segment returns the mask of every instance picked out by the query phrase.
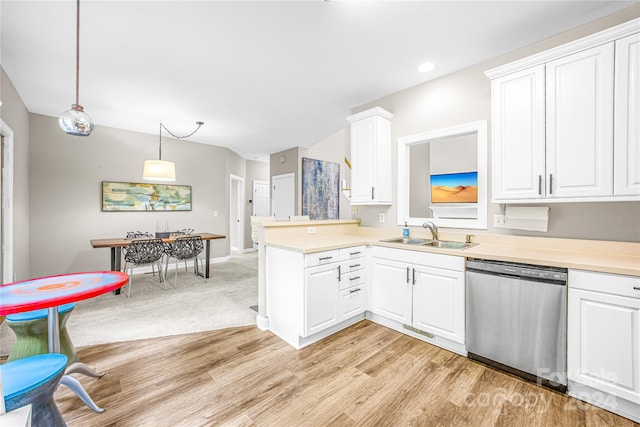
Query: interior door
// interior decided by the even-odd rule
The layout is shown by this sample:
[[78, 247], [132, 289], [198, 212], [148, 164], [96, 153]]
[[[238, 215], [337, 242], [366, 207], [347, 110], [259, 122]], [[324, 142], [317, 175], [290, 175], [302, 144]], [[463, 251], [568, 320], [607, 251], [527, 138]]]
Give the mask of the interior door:
[[268, 181], [261, 181], [253, 180], [253, 211], [252, 216], [270, 216], [270, 186]]
[[290, 216], [295, 216], [295, 173], [287, 173], [289, 174], [276, 175], [272, 177], [273, 187], [273, 215], [275, 216], [275, 220], [288, 220]]

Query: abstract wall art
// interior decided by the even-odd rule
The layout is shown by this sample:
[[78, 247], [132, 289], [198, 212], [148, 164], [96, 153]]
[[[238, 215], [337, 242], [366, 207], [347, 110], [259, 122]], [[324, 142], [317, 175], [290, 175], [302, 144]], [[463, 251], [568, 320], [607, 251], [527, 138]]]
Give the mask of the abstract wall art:
[[340, 176], [340, 165], [336, 163], [307, 158], [302, 158], [302, 215], [309, 215], [311, 220], [334, 219], [339, 219]]
[[102, 181], [102, 212], [127, 211], [192, 211], [192, 191], [191, 186], [185, 185], [176, 185]]

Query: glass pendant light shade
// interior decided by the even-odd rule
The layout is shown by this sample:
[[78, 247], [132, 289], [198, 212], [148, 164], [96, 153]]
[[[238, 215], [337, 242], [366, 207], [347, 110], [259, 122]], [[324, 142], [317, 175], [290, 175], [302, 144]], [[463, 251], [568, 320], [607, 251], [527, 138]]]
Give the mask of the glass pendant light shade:
[[94, 124], [91, 118], [84, 111], [82, 106], [73, 103], [71, 108], [63, 113], [59, 118], [59, 126], [66, 134], [77, 136], [89, 136], [94, 128]]
[[175, 165], [173, 162], [160, 160], [145, 160], [143, 168], [143, 179], [149, 180], [162, 181], [176, 181]]

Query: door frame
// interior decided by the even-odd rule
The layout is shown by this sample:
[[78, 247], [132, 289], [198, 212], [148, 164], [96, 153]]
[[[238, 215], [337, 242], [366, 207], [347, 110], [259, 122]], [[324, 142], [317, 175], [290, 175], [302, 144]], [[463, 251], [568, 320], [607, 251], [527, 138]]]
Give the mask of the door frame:
[[13, 184], [14, 176], [13, 151], [14, 142], [12, 129], [0, 118], [0, 133], [4, 138], [3, 150], [4, 169], [1, 171], [2, 175], [1, 183], [2, 187], [0, 204], [2, 225], [1, 226], [2, 233], [1, 248], [1, 263], [0, 267], [2, 279], [2, 283], [9, 283], [14, 281], [13, 262], [14, 249], [13, 240], [14, 229], [13, 218]]
[[[277, 175], [273, 175], [271, 178], [271, 186], [272, 184], [271, 193], [271, 212], [275, 217], [275, 205], [276, 197], [275, 184], [274, 182], [276, 178], [287, 178], [291, 177], [293, 181], [293, 195], [292, 193], [293, 201], [293, 211], [292, 215], [296, 215], [297, 207], [296, 196], [295, 191], [296, 193], [296, 174], [292, 172], [290, 173], [281, 174]], [[289, 220], [288, 216], [286, 219]], [[283, 220], [286, 218], [282, 218]], [[275, 219], [278, 220], [278, 218]]]
[[[237, 245], [236, 252], [241, 254], [244, 250], [244, 204], [243, 202], [245, 197], [244, 192], [244, 178], [230, 173], [229, 202], [229, 233], [230, 255], [232, 251], [232, 244], [233, 240], [231, 236], [235, 233]], [[231, 215], [232, 211], [231, 207], [235, 205], [238, 218], [234, 219]], [[235, 200], [234, 199], [234, 194], [236, 195]], [[236, 191], [234, 192], [234, 185]]]

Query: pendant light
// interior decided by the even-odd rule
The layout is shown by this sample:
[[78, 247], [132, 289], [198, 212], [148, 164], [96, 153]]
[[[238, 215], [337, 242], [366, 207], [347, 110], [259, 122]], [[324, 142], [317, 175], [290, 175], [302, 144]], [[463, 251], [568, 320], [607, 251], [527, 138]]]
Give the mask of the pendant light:
[[79, 103], [79, 56], [80, 34], [80, 0], [77, 0], [76, 33], [76, 95], [75, 102], [70, 109], [64, 112], [59, 118], [59, 125], [63, 131], [70, 135], [79, 136], [89, 136], [94, 128], [94, 124], [91, 118], [85, 113], [83, 108]]
[[147, 180], [164, 181], [176, 181], [175, 165], [173, 162], [167, 161], [163, 161], [161, 157], [162, 130], [163, 128], [172, 136], [177, 139], [182, 139], [190, 137], [197, 132], [204, 123], [200, 121], [196, 121], [197, 128], [189, 134], [184, 136], [178, 136], [169, 131], [160, 121], [159, 134], [159, 160], [145, 160], [143, 167], [143, 179]]

